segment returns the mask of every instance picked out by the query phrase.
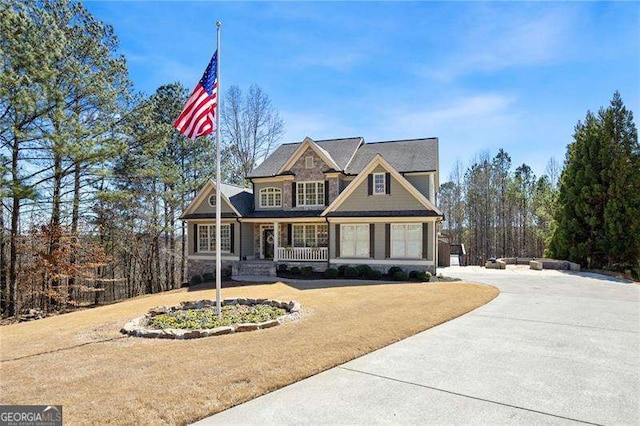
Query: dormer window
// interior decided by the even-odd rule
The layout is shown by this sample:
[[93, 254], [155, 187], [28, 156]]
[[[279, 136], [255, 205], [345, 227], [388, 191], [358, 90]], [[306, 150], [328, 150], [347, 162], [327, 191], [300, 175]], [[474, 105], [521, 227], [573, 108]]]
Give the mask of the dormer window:
[[377, 195], [386, 194], [386, 187], [385, 182], [386, 178], [385, 177], [385, 173], [374, 173], [373, 176], [373, 194]]
[[314, 166], [314, 158], [311, 156], [306, 156], [305, 159], [305, 168], [308, 169], [312, 169]]
[[261, 189], [259, 193], [260, 207], [264, 208], [277, 207], [282, 207], [282, 192], [280, 188], [271, 187]]

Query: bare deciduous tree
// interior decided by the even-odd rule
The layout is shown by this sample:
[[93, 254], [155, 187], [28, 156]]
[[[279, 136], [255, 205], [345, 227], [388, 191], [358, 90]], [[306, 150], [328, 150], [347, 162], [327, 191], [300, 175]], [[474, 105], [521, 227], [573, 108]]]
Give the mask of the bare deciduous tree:
[[252, 84], [245, 95], [237, 85], [230, 86], [222, 103], [221, 128], [224, 144], [225, 156], [229, 161], [231, 170], [227, 170], [227, 179], [235, 183], [243, 184], [246, 177], [254, 167], [268, 156], [275, 145], [284, 133], [284, 123], [278, 112], [273, 106], [269, 97], [259, 86]]
[[559, 178], [562, 171], [562, 168], [558, 162], [553, 156], [548, 160], [545, 171], [550, 181], [551, 186], [553, 189], [557, 189]]

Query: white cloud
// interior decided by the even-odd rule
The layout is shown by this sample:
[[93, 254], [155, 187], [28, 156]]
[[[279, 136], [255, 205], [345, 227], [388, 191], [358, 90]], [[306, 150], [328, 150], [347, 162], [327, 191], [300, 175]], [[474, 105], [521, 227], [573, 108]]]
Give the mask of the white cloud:
[[516, 12], [505, 12], [505, 7], [501, 4], [500, 7], [488, 9], [483, 13], [474, 16], [466, 31], [458, 35], [453, 34], [447, 39], [451, 46], [449, 53], [437, 66], [430, 65], [421, 69], [420, 73], [442, 81], [450, 81], [459, 76], [479, 72], [488, 72], [522, 66], [543, 65], [562, 59], [572, 32], [575, 19], [574, 13], [568, 8], [545, 9], [540, 11], [534, 8], [518, 8]]
[[403, 107], [390, 110], [384, 123], [373, 130], [377, 140], [428, 137], [438, 137], [440, 142], [440, 154], [441, 176], [443, 182], [448, 177], [450, 169], [456, 158], [469, 159], [482, 148], [494, 152], [499, 148], [508, 149], [522, 139], [520, 133], [524, 114], [518, 109], [517, 100], [511, 96], [495, 93], [486, 93], [457, 98], [443, 105], [410, 109]]
[[294, 142], [301, 141], [307, 136], [317, 140], [335, 138], [340, 138], [354, 136], [360, 136], [353, 128], [323, 113], [313, 112], [303, 112], [281, 111], [281, 115], [285, 123], [285, 134], [283, 138], [283, 142]]

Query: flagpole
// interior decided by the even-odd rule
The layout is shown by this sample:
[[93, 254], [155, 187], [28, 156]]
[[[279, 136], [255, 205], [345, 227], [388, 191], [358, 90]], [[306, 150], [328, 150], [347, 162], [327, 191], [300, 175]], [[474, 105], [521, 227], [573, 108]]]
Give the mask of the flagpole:
[[215, 117], [216, 123], [216, 214], [216, 272], [215, 276], [216, 280], [216, 298], [217, 316], [221, 318], [221, 196], [221, 178], [220, 129], [221, 96], [220, 61], [221, 57], [220, 50], [220, 33], [222, 22], [216, 21], [217, 33], [217, 56], [216, 67], [217, 89], [217, 104]]

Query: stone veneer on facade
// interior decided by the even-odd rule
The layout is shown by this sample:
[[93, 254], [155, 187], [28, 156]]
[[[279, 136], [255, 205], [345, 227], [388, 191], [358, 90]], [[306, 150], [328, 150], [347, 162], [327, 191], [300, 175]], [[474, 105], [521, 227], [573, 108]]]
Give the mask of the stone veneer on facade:
[[[213, 257], [207, 260], [201, 259], [194, 259], [192, 258], [188, 260], [188, 277], [192, 277], [195, 275], [199, 275], [201, 276], [206, 273], [213, 273], [215, 276], [215, 271], [216, 267], [215, 262], [215, 258]], [[221, 263], [224, 277], [226, 272], [226, 274], [230, 275], [231, 269], [235, 261], [231, 260], [225, 260], [223, 259]]]

